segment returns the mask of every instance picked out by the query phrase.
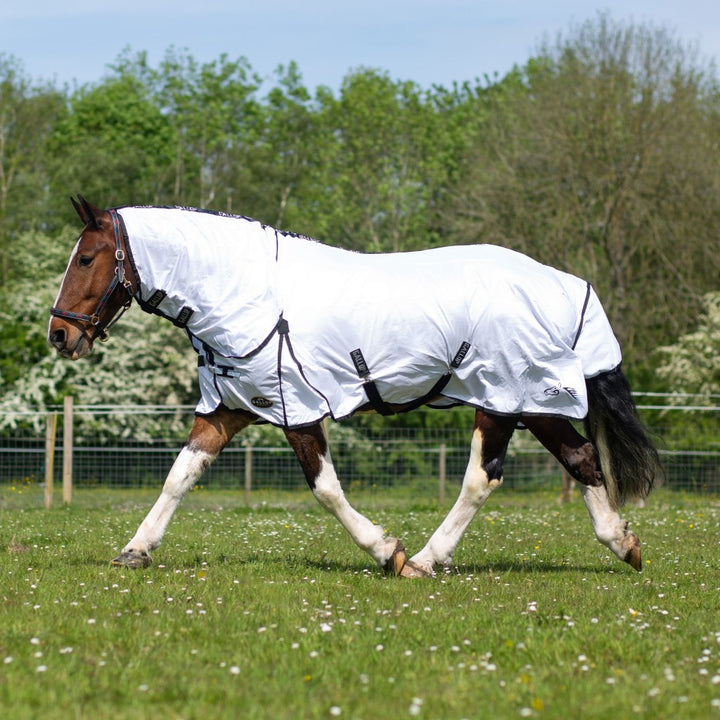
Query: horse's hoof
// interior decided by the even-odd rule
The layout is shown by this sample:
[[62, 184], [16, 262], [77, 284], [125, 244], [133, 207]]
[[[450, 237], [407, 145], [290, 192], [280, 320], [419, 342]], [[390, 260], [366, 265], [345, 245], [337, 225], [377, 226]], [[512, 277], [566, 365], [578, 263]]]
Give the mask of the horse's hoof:
[[111, 561], [111, 565], [114, 566], [136, 569], [147, 568], [152, 564], [152, 559], [147, 551], [143, 551], [129, 550], [130, 551], [125, 551]]
[[401, 575], [403, 567], [407, 564], [407, 555], [403, 544], [399, 538], [396, 542], [395, 548], [383, 567], [386, 573], [397, 576], [397, 575]]
[[399, 573], [402, 577], [409, 578], [425, 578], [435, 576], [431, 569], [430, 572], [418, 564], [411, 560], [408, 560], [404, 565]]
[[642, 573], [641, 547], [639, 539], [634, 533], [631, 533], [632, 543], [630, 548], [625, 555], [624, 560], [627, 563], [637, 571]]

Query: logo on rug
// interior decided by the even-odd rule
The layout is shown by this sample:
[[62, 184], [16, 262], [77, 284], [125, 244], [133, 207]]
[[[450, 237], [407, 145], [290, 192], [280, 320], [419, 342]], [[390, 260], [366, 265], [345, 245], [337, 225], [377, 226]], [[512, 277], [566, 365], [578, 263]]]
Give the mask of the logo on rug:
[[559, 383], [557, 385], [547, 388], [544, 391], [545, 396], [552, 397], [558, 396], [562, 391], [567, 392], [573, 399], [577, 399], [578, 395], [577, 390], [571, 387], [566, 387]]
[[251, 399], [251, 404], [256, 407], [261, 408], [268, 408], [273, 406], [273, 401], [267, 398], [260, 396], [256, 396]]

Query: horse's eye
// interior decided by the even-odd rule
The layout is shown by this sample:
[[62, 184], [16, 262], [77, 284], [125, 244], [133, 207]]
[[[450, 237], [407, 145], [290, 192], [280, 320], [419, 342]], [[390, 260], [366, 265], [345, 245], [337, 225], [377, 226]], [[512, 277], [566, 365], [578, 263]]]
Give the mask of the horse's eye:
[[88, 267], [93, 264], [94, 259], [93, 257], [89, 256], [81, 256], [79, 259], [79, 265], [83, 267]]

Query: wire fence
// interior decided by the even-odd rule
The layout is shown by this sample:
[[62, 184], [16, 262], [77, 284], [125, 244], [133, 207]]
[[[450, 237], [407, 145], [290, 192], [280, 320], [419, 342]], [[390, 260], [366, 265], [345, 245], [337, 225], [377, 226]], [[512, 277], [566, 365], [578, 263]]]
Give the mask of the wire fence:
[[[71, 474], [73, 487], [153, 487], [161, 485], [192, 424], [192, 407], [136, 407], [75, 406], [71, 413], [73, 434], [67, 435], [61, 407], [38, 413], [19, 413], [13, 428], [0, 432], [0, 484], [45, 483], [50, 462], [53, 477], [57, 482], [68, 469], [66, 449], [71, 446]], [[451, 487], [460, 484], [468, 458], [473, 412], [466, 407], [461, 428], [418, 428], [371, 425], [353, 420], [328, 426], [332, 456], [345, 489], [393, 486], [412, 483], [414, 493], [437, 497], [439, 481]], [[673, 489], [720, 493], [720, 397], [647, 394], [639, 397], [639, 413], [658, 444], [666, 475], [665, 482]], [[289, 490], [306, 488], [300, 467], [281, 431], [270, 426], [254, 426], [236, 436], [199, 482], [204, 487]], [[562, 472], [558, 463], [525, 431], [515, 432], [505, 464], [505, 487], [515, 490], [560, 489]], [[51, 418], [57, 428], [49, 445], [47, 428]]]

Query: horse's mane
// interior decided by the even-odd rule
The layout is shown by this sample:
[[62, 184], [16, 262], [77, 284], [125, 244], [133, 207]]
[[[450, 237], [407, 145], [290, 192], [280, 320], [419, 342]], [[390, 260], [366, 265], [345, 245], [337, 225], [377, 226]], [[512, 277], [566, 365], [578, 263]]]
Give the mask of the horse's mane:
[[[245, 221], [259, 224], [264, 229], [278, 230], [272, 226], [268, 224], [246, 215], [231, 213], [220, 210], [214, 210], [181, 205], [124, 205], [111, 208], [115, 210], [121, 210], [124, 208], [131, 208], [153, 210], [177, 210]], [[303, 234], [285, 230], [279, 230], [277, 231], [287, 236], [307, 240], [314, 241], [314, 239], [308, 236]]]

